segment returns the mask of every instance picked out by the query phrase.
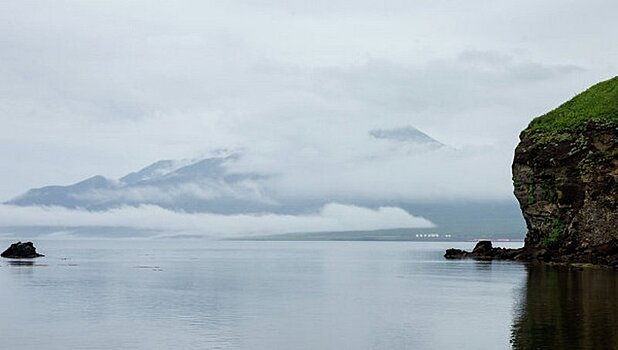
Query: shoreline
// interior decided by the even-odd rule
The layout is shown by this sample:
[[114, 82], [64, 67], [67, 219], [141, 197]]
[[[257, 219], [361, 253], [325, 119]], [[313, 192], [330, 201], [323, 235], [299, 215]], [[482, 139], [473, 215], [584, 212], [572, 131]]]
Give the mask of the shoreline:
[[553, 250], [542, 247], [534, 247], [526, 246], [519, 248], [509, 248], [493, 247], [492, 241], [479, 241], [471, 252], [455, 248], [448, 248], [443, 257], [449, 260], [466, 259], [470, 259], [482, 261], [515, 261], [531, 263], [538, 263], [559, 266], [590, 267], [598, 267], [614, 269], [618, 269], [618, 242], [614, 241], [582, 250], [566, 251], [562, 249]]

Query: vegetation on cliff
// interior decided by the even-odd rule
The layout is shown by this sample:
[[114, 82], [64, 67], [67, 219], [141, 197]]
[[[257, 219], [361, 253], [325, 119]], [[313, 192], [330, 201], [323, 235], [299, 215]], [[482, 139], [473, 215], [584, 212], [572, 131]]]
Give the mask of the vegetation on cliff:
[[518, 201], [527, 226], [525, 245], [522, 249], [507, 249], [493, 248], [490, 242], [480, 242], [472, 253], [452, 248], [446, 251], [445, 258], [504, 259], [531, 261], [539, 260], [560, 263], [586, 263], [618, 267], [618, 152], [618, 77], [595, 85], [547, 114], [537, 118], [520, 135], [520, 142], [516, 148], [512, 165], [514, 194]]
[[618, 76], [595, 85], [552, 111], [532, 121], [529, 126], [520, 136], [520, 142], [515, 151], [512, 169], [513, 173], [514, 193], [519, 202], [528, 230], [526, 237], [526, 247], [548, 251], [546, 259], [554, 261], [589, 262], [597, 264], [618, 266], [618, 232], [615, 224], [618, 220]]
[[571, 132], [580, 130], [589, 123], [618, 125], [618, 77], [613, 78], [596, 84], [550, 112], [533, 120], [525, 132], [531, 134], [541, 135], [547, 137], [551, 137]]

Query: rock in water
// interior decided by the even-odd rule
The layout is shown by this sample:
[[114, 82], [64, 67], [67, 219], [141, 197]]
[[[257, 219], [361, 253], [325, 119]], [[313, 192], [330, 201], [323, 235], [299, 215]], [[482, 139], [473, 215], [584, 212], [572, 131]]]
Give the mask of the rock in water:
[[472, 253], [483, 254], [489, 252], [491, 252], [493, 248], [491, 241], [486, 240], [482, 240], [478, 242], [477, 243], [474, 248]]
[[491, 241], [485, 240], [480, 240], [475, 246], [472, 252], [468, 252], [463, 250], [452, 248], [446, 250], [444, 257], [448, 259], [457, 259], [470, 258], [478, 260], [526, 260], [528, 255], [523, 248], [516, 249], [498, 248], [494, 248]]
[[618, 210], [618, 77], [595, 85], [547, 114], [533, 120], [520, 135], [520, 142], [516, 149], [512, 167], [515, 196], [519, 202], [528, 230], [525, 241], [526, 249], [546, 249], [554, 260], [583, 260], [594, 263], [611, 264], [618, 256], [613, 256], [618, 250]]
[[35, 248], [32, 242], [28, 242], [22, 243], [23, 242], [18, 242], [13, 244], [3, 252], [0, 256], [5, 258], [22, 259], [26, 258], [27, 259], [35, 258], [44, 256], [44, 255], [37, 253]]
[[463, 250], [454, 248], [449, 248], [451, 249], [447, 249], [445, 255], [444, 253], [444, 257], [447, 259], [462, 259], [468, 256], [470, 254], [469, 253]]

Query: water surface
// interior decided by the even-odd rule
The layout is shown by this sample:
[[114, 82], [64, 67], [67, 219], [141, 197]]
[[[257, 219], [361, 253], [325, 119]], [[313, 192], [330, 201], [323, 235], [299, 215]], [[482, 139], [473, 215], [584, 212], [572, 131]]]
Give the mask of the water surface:
[[448, 261], [442, 258], [444, 249], [453, 246], [471, 249], [472, 243], [371, 242], [220, 242], [193, 240], [181, 241], [42, 241], [36, 245], [47, 257], [35, 260], [33, 265], [11, 264], [6, 260], [0, 261], [0, 332], [4, 346], [26, 349], [242, 349], [261, 350], [286, 349], [486, 349], [601, 348], [618, 344], [615, 333], [618, 328], [615, 272], [591, 270], [573, 272], [550, 269], [534, 269], [518, 263], [500, 262]]

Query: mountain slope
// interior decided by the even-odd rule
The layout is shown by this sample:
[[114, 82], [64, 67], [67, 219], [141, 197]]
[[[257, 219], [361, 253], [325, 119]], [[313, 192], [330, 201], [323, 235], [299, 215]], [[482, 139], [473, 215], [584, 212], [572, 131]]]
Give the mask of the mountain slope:
[[444, 146], [444, 144], [436, 140], [425, 133], [412, 126], [403, 127], [388, 129], [375, 129], [370, 131], [369, 134], [376, 139], [381, 139], [396, 142], [430, 146], [438, 148]]
[[111, 180], [98, 175], [78, 183], [66, 186], [50, 186], [29, 190], [24, 194], [5, 203], [20, 206], [42, 205], [93, 210], [103, 210], [126, 205], [133, 206], [151, 204], [175, 210], [224, 212], [241, 211], [258, 211], [274, 206], [274, 201], [264, 194], [262, 189], [257, 182], [267, 177], [262, 175], [249, 173], [232, 173], [227, 168], [227, 164], [238, 159], [238, 155], [223, 156], [190, 161], [180, 161], [164, 160], [156, 162], [136, 172], [131, 173], [117, 180]]

